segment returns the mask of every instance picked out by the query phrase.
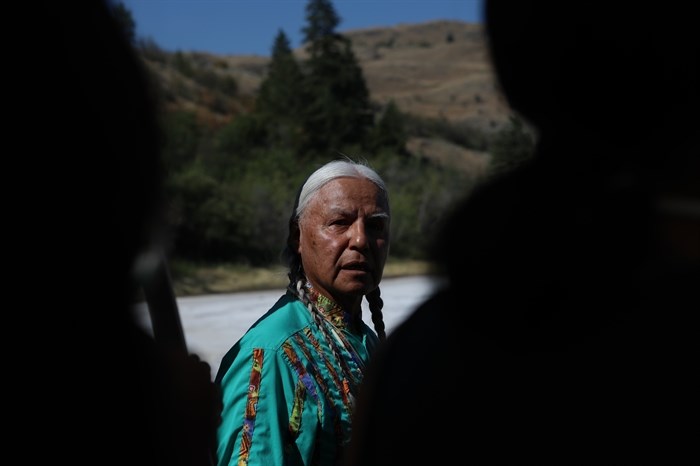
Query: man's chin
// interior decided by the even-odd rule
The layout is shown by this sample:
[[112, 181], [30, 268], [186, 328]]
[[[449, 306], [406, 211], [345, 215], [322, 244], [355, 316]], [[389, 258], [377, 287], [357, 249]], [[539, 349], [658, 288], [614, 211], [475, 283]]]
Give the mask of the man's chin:
[[349, 295], [366, 295], [370, 291], [374, 289], [373, 282], [369, 276], [364, 279], [360, 279], [356, 278], [352, 280], [348, 281], [344, 284], [344, 292]]

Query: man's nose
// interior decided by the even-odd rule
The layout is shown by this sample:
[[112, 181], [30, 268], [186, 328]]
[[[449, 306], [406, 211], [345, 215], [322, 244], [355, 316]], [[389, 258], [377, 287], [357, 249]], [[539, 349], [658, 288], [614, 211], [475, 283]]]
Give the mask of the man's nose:
[[351, 234], [350, 239], [350, 247], [361, 249], [365, 249], [368, 245], [368, 239], [364, 223], [360, 219], [359, 221], [354, 222], [350, 230]]

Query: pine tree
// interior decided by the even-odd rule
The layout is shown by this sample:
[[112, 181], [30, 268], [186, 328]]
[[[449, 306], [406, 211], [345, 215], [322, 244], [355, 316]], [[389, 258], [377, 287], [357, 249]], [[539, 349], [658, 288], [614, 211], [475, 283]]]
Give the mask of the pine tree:
[[330, 0], [309, 0], [306, 9], [306, 19], [308, 23], [302, 30], [304, 37], [304, 41], [307, 45], [307, 50], [313, 58], [326, 53], [326, 49], [332, 47], [333, 41], [338, 35], [335, 31], [340, 23], [340, 19], [335, 10]]
[[304, 76], [290, 46], [289, 40], [284, 31], [280, 29], [274, 41], [271, 59], [267, 73], [260, 87], [256, 101], [255, 112], [259, 122], [265, 127], [268, 137], [268, 144], [275, 146], [284, 146], [294, 149], [298, 148], [302, 130], [300, 115], [303, 111], [303, 106], [306, 99], [304, 91]]
[[362, 71], [353, 52], [350, 40], [334, 31], [341, 21], [330, 0], [309, 0], [306, 9], [307, 26], [302, 30], [309, 58], [305, 64], [306, 78], [305, 82], [309, 100], [304, 107], [303, 123], [304, 131], [304, 150], [322, 154], [331, 151], [341, 150], [345, 146], [365, 144], [368, 130], [373, 126], [373, 111], [370, 103], [369, 92]]
[[265, 114], [280, 118], [297, 117], [303, 101], [303, 74], [290, 46], [289, 40], [283, 30], [279, 30], [274, 42], [271, 59], [266, 75], [261, 84], [256, 101], [256, 113]]

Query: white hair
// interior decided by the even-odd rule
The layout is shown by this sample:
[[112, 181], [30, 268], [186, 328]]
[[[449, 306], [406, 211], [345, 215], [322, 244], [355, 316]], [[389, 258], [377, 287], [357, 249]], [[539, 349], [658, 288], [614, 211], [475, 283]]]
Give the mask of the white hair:
[[378, 186], [388, 200], [388, 192], [385, 184], [382, 178], [371, 168], [365, 163], [348, 160], [335, 160], [324, 165], [311, 174], [303, 185], [299, 194], [297, 207], [294, 213], [298, 219], [299, 218], [315, 194], [325, 185], [329, 182], [340, 177], [363, 178], [369, 180]]

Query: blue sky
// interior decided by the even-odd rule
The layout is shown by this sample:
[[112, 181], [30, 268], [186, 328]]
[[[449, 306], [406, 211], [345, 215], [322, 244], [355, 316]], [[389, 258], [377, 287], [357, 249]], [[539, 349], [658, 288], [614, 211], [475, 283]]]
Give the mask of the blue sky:
[[[112, 0], [122, 2], [132, 12], [138, 37], [153, 39], [161, 48], [170, 51], [198, 51], [224, 55], [256, 55], [269, 56], [277, 32], [282, 29], [289, 39], [293, 49], [301, 46], [301, 29], [306, 25], [305, 10], [308, 0]], [[394, 26], [404, 23], [418, 23], [435, 20], [459, 20], [469, 22], [482, 22], [482, 0], [331, 0], [340, 20], [338, 32], [362, 28]]]

